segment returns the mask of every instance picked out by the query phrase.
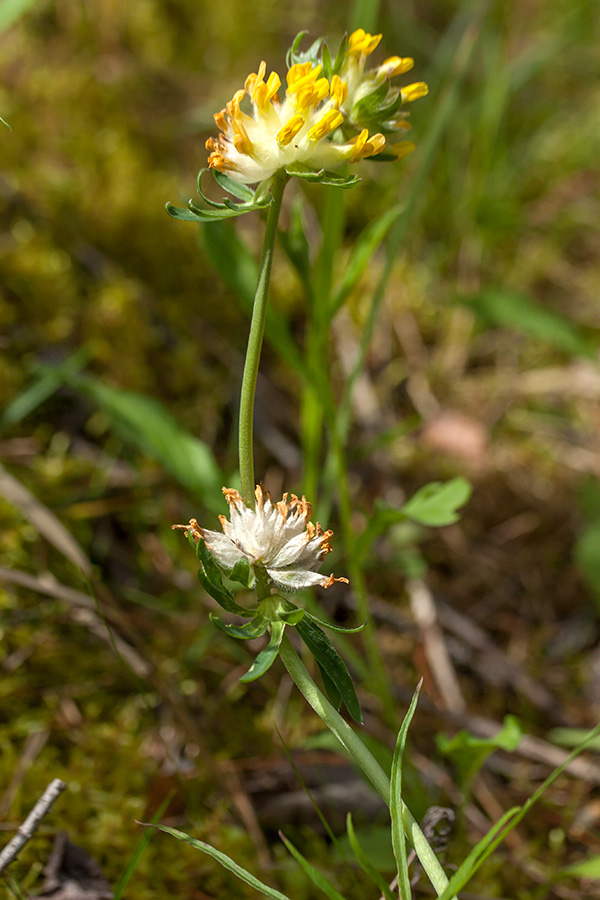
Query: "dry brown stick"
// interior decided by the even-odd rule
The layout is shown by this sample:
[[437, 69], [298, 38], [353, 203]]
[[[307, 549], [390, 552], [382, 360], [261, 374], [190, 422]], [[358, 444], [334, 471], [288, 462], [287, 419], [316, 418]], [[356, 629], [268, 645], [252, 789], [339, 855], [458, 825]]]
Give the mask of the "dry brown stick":
[[59, 779], [54, 779], [49, 785], [42, 796], [37, 802], [23, 823], [18, 829], [17, 833], [0, 853], [0, 874], [15, 860], [21, 850], [34, 834], [40, 823], [60, 794], [66, 788], [66, 784]]

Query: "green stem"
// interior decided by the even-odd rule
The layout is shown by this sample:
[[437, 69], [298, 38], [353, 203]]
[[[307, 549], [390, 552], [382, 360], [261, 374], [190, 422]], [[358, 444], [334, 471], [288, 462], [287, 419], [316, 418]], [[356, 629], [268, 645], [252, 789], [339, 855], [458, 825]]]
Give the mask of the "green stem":
[[284, 190], [288, 179], [284, 173], [278, 173], [274, 176], [271, 190], [272, 200], [268, 213], [260, 262], [258, 280], [255, 295], [241, 389], [239, 420], [239, 461], [242, 499], [248, 508], [254, 509], [255, 503], [254, 493], [255, 489], [253, 441], [254, 400], [265, 325], [271, 269], [278, 224]]
[[[279, 655], [292, 679], [309, 704], [362, 770], [389, 807], [390, 803], [390, 781], [383, 770], [358, 736], [317, 687], [286, 635], [284, 634]], [[421, 864], [438, 895], [441, 895], [448, 884], [448, 880], [439, 862], [407, 806], [403, 802], [403, 819], [406, 835], [414, 848]]]

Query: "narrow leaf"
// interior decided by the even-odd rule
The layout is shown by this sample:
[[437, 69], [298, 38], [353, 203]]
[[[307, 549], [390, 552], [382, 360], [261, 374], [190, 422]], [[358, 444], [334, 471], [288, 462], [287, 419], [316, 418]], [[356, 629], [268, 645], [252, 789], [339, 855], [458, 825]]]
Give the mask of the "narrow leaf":
[[198, 578], [209, 595], [219, 603], [227, 612], [237, 615], [248, 617], [253, 615], [253, 611], [240, 606], [236, 601], [232, 593], [227, 589], [223, 583], [221, 572], [204, 541], [200, 539], [196, 545], [196, 552], [202, 564], [201, 568], [198, 572]]
[[338, 712], [340, 709], [342, 700], [341, 695], [336, 685], [329, 676], [321, 664], [317, 660], [317, 665], [321, 675], [325, 691], [328, 698]]
[[366, 852], [362, 849], [355, 832], [352, 821], [351, 813], [347, 813], [347, 831], [350, 844], [357, 861], [361, 867], [377, 886], [386, 900], [396, 900], [396, 899], [390, 888], [388, 883], [377, 869], [372, 864]]
[[249, 588], [253, 581], [253, 575], [251, 571], [248, 559], [244, 555], [237, 560], [237, 561], [229, 574], [229, 578], [247, 588]]
[[344, 900], [344, 897], [335, 889], [324, 875], [310, 863], [304, 857], [291, 842], [286, 837], [280, 830], [279, 836], [290, 853], [293, 856], [316, 887], [323, 891], [330, 900]]
[[269, 621], [264, 617], [259, 615], [247, 623], [241, 626], [225, 623], [216, 615], [210, 612], [209, 617], [215, 626], [231, 637], [243, 640], [253, 639], [262, 636], [269, 625]]
[[333, 646], [325, 633], [307, 615], [296, 627], [299, 634], [322, 668], [335, 685], [350, 714], [355, 721], [362, 722], [362, 715], [359, 703], [351, 677], [345, 664]]
[[163, 825], [156, 825], [152, 826], [146, 823], [141, 823], [150, 827], [154, 827], [172, 836], [209, 855], [239, 879], [272, 900], [291, 900], [286, 895], [264, 883], [225, 854], [210, 845], [189, 836], [184, 833]]
[[274, 621], [270, 623], [271, 636], [267, 647], [259, 653], [249, 670], [239, 679], [243, 684], [257, 679], [263, 675], [272, 665], [278, 654], [285, 627], [283, 622]]
[[476, 297], [467, 298], [463, 301], [471, 307], [485, 320], [499, 326], [511, 328], [528, 336], [537, 339], [573, 356], [582, 356], [589, 359], [597, 359], [597, 349], [589, 339], [564, 316], [537, 304], [527, 296], [515, 294], [499, 288], [491, 288]]
[[358, 633], [365, 629], [367, 623], [366, 621], [359, 626], [349, 627], [342, 626], [323, 620], [311, 613], [307, 613], [310, 619], [322, 627], [340, 633], [349, 634]]
[[291, 626], [296, 626], [303, 619], [306, 614], [306, 610], [299, 608], [295, 610], [284, 610], [278, 611], [279, 618], [287, 624]]
[[252, 202], [255, 193], [246, 185], [239, 182], [227, 175], [221, 172], [216, 169], [212, 169], [212, 173], [215, 180], [224, 190], [241, 200], [245, 202]]
[[422, 678], [415, 691], [409, 708], [399, 731], [392, 763], [392, 769], [390, 787], [390, 812], [392, 827], [392, 843], [398, 869], [398, 885], [401, 900], [411, 900], [411, 892], [406, 849], [405, 831], [403, 820], [402, 779], [402, 760], [409, 727], [415, 712], [422, 683]]

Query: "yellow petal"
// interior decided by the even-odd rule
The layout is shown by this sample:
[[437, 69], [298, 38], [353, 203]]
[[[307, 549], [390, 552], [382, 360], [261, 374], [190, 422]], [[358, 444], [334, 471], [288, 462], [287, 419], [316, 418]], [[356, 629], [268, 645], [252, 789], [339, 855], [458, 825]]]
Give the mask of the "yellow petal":
[[411, 102], [428, 94], [428, 85], [423, 82], [416, 82], [401, 89], [403, 103]]
[[317, 142], [341, 125], [344, 119], [343, 115], [337, 109], [330, 109], [310, 130], [308, 133], [309, 140]]
[[290, 119], [285, 124], [276, 134], [276, 138], [279, 144], [283, 146], [287, 146], [304, 126], [305, 122], [304, 118], [301, 115], [297, 114]]

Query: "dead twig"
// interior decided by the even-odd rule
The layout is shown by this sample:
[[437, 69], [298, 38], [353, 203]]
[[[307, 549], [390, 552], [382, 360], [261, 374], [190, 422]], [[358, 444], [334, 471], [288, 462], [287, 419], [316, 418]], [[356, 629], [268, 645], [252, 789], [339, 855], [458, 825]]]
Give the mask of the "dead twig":
[[0, 874], [4, 871], [15, 859], [24, 846], [32, 837], [42, 820], [49, 811], [61, 792], [66, 789], [66, 784], [59, 779], [54, 779], [49, 785], [42, 796], [37, 802], [23, 823], [18, 829], [17, 833], [0, 853]]

